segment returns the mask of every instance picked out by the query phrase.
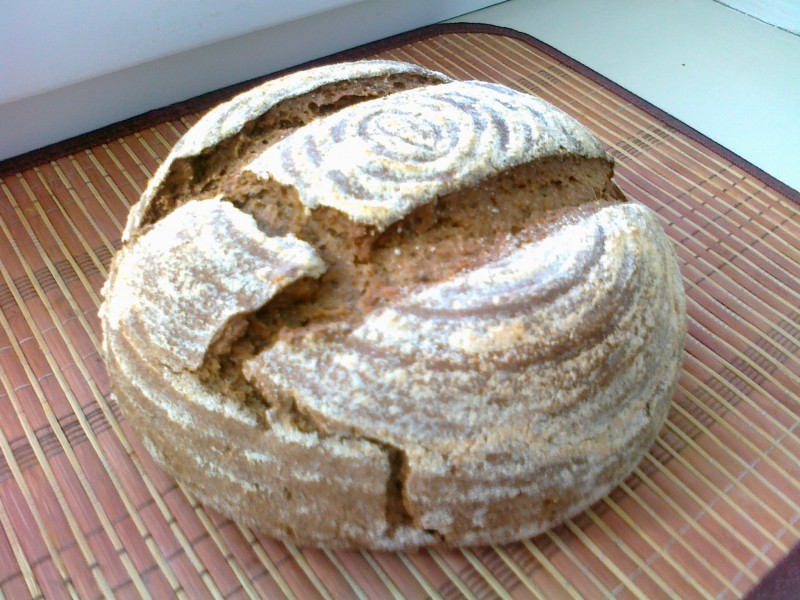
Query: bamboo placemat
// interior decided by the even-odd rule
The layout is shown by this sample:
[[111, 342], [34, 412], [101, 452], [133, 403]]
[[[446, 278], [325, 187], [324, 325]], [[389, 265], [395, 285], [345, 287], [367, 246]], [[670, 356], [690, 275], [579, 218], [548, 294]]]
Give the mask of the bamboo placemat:
[[800, 438], [798, 400], [800, 385], [800, 197], [791, 191], [669, 117], [537, 41], [503, 29], [465, 25], [425, 29], [335, 58], [376, 56], [416, 62], [458, 77], [496, 81], [541, 95], [587, 124], [618, 158], [617, 182], [627, 194], [654, 209], [675, 244], [688, 296], [689, 329], [684, 367], [668, 422], [646, 458], [619, 488], [580, 516], [532, 540], [501, 546], [380, 553], [298, 549], [242, 528], [202, 506], [156, 467], [131, 433], [113, 398], [99, 351], [98, 295], [129, 209], [168, 150], [208, 104], [234, 92], [226, 90], [0, 166], [5, 173], [0, 181], [0, 306], [0, 589], [7, 598], [128, 596], [348, 598], [352, 597], [533, 598], [588, 597], [740, 597], [800, 540]]

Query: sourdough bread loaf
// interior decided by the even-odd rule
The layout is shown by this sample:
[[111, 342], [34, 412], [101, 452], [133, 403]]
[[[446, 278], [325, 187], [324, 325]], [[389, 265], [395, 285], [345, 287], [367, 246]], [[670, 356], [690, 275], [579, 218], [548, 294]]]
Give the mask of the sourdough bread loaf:
[[538, 98], [487, 82], [460, 81], [402, 62], [367, 61], [316, 68], [271, 81], [212, 110], [178, 142], [132, 211], [106, 287], [101, 312], [104, 350], [113, 389], [131, 425], [156, 461], [204, 502], [247, 526], [302, 544], [392, 549], [439, 543], [455, 545], [507, 541], [532, 536], [598, 500], [631, 471], [651, 445], [666, 416], [678, 372], [685, 333], [684, 294], [672, 249], [653, 212], [627, 200], [612, 181], [613, 163], [596, 138], [572, 118]]

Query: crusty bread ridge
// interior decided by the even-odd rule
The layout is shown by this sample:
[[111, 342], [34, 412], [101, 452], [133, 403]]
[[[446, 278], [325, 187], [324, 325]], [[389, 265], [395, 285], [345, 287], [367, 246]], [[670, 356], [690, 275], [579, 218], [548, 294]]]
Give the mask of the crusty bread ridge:
[[[296, 72], [281, 78], [269, 81], [217, 106], [200, 119], [173, 147], [167, 157], [150, 180], [138, 203], [132, 209], [122, 236], [125, 242], [152, 216], [160, 196], [170, 184], [170, 176], [194, 178], [198, 175], [192, 163], [214, 151], [226, 160], [230, 158], [230, 152], [218, 152], [221, 144], [229, 144], [243, 133], [262, 126], [282, 131], [298, 125], [302, 118], [312, 118], [327, 108], [334, 109], [347, 103], [378, 96], [421, 84], [448, 81], [446, 76], [412, 65], [398, 62], [374, 60], [342, 64]], [[259, 123], [259, 117], [275, 115], [271, 122]], [[245, 153], [238, 147], [232, 151]], [[287, 123], [287, 115], [293, 118]]]
[[509, 541], [533, 535], [575, 514], [604, 495], [635, 467], [664, 423], [680, 365], [686, 326], [683, 287], [671, 247], [653, 212], [626, 199], [612, 181], [613, 163], [596, 138], [576, 121], [538, 98], [486, 82], [460, 82], [416, 66], [382, 60], [320, 67], [269, 82], [211, 111], [177, 144], [129, 215], [122, 248], [114, 260], [101, 309], [104, 351], [114, 391], [130, 423], [156, 461], [204, 502], [244, 524], [300, 544], [393, 549], [438, 543], [456, 545]]

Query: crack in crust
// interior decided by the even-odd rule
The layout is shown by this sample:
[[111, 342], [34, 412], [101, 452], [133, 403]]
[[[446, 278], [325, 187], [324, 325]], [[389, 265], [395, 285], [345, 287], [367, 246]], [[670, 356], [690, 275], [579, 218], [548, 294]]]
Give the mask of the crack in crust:
[[[327, 265], [327, 271], [319, 280], [304, 278], [286, 288], [261, 309], [245, 318], [248, 326], [230, 325], [239, 335], [225, 344], [210, 348], [199, 374], [200, 380], [228, 397], [239, 398], [254, 409], [262, 426], [278, 421], [301, 431], [373, 442], [386, 454], [390, 469], [386, 485], [386, 515], [390, 537], [398, 527], [415, 527], [444, 542], [446, 534], [422, 526], [409, 509], [404, 487], [409, 463], [403, 448], [373, 437], [327, 426], [301, 407], [293, 396], [262, 381], [260, 387], [242, 373], [242, 366], [280, 339], [300, 339], [312, 332], [330, 331], [332, 336], [347, 335], [377, 309], [408, 296], [416, 290], [473, 269], [544, 236], [569, 212], [573, 218], [586, 216], [618, 200], [619, 195], [609, 178], [606, 164], [596, 161], [596, 171], [579, 180], [576, 161], [560, 159], [514, 168], [508, 173], [483, 182], [479, 187], [449, 195], [421, 207], [380, 234], [353, 223], [332, 209], [320, 208], [309, 212], [302, 210], [291, 189], [244, 174], [225, 186], [227, 197], [235, 198], [235, 204], [255, 218], [262, 229], [272, 235], [292, 234], [314, 246]], [[539, 211], [527, 192], [544, 171], [550, 174], [552, 183], [540, 187]], [[417, 248], [436, 248], [438, 259], [419, 269]]]
[[333, 113], [345, 107], [389, 94], [423, 85], [429, 85], [441, 82], [441, 78], [429, 74], [415, 73], [392, 73], [362, 79], [356, 89], [350, 81], [337, 81], [321, 86], [301, 95], [285, 99], [261, 115], [244, 124], [240, 131], [224, 139], [201, 154], [178, 158], [172, 162], [170, 170], [142, 216], [141, 226], [151, 225], [168, 214], [188, 198], [210, 197], [218, 193], [218, 184], [230, 173], [235, 173], [267, 147], [275, 143], [316, 118]]
[[[298, 338], [326, 329], [338, 333], [342, 324], [351, 332], [372, 312], [408, 296], [416, 290], [476, 268], [547, 235], [568, 213], [575, 219], [587, 216], [606, 205], [620, 201], [620, 193], [610, 180], [610, 170], [605, 162], [596, 159], [582, 174], [575, 159], [558, 158], [518, 167], [486, 180], [478, 186], [447, 195], [420, 207], [379, 234], [373, 228], [354, 223], [336, 210], [323, 207], [310, 211], [303, 210], [292, 188], [261, 180], [246, 172], [217, 184], [235, 205], [255, 218], [261, 230], [271, 236], [293, 235], [314, 247], [327, 267], [319, 279], [303, 278], [288, 286], [257, 312], [231, 320], [216, 344], [209, 348], [199, 375], [203, 381], [248, 404], [256, 394], [241, 372], [242, 364], [281, 339]], [[539, 194], [532, 197], [529, 190], [548, 173], [549, 183], [539, 185]]]

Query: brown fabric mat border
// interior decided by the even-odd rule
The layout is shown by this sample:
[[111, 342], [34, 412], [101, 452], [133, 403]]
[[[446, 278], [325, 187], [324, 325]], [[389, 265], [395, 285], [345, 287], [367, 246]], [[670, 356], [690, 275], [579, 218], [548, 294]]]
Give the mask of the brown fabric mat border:
[[771, 571], [767, 573], [749, 593], [745, 596], [745, 600], [796, 600], [800, 594], [800, 544], [797, 544]]
[[359, 46], [289, 68], [219, 89], [88, 132], [0, 162], [0, 177], [25, 170], [60, 157], [106, 142], [190, 113], [204, 111], [242, 91], [273, 77], [313, 66], [346, 60], [356, 60], [378, 51], [448, 33], [486, 33], [514, 38], [532, 45], [656, 118], [729, 161], [747, 173], [795, 202], [800, 203], [800, 191], [794, 189], [690, 126], [592, 69], [537, 38], [510, 28], [477, 23], [450, 23], [431, 25]]

